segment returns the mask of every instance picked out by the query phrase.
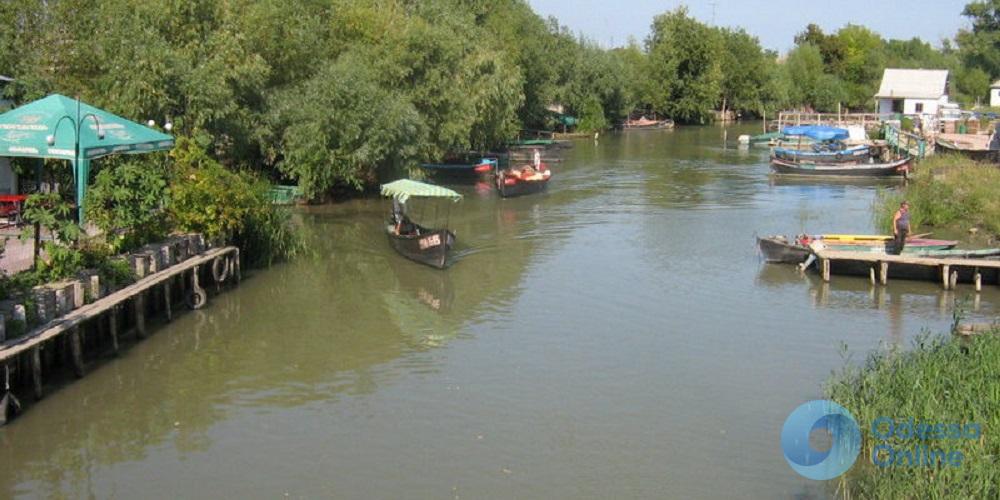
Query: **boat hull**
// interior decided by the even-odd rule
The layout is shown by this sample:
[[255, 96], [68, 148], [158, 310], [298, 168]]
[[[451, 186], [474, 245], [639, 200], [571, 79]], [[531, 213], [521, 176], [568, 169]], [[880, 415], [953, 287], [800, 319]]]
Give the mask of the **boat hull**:
[[779, 158], [771, 158], [771, 167], [776, 173], [785, 174], [819, 176], [851, 176], [876, 177], [903, 176], [908, 171], [910, 159], [906, 158], [889, 163], [878, 164], [862, 163], [828, 164], [813, 162], [798, 162], [783, 160]]
[[773, 152], [774, 156], [779, 159], [794, 162], [811, 162], [835, 164], [840, 164], [862, 162], [867, 162], [870, 157], [870, 150], [866, 147], [858, 147], [835, 152], [820, 152], [804, 151], [786, 148], [775, 148]]
[[[540, 180], [525, 180], [506, 175], [502, 172], [496, 178], [496, 186], [501, 197], [508, 198], [539, 193], [545, 190], [551, 177], [547, 177]], [[515, 180], [511, 184], [509, 180]]]
[[762, 254], [767, 262], [778, 263], [790, 263], [795, 264], [800, 263], [806, 260], [811, 252], [806, 247], [788, 242], [786, 238], [782, 236], [770, 236], [772, 237], [757, 238], [758, 246]]
[[444, 269], [449, 264], [448, 255], [455, 241], [454, 233], [446, 229], [425, 229], [418, 226], [419, 234], [407, 235], [399, 235], [395, 233], [393, 226], [387, 224], [386, 231], [390, 246], [399, 254], [413, 261], [439, 269]]
[[[908, 255], [923, 256], [979, 258], [989, 258], [1000, 255], [1000, 249], [972, 250], [952, 250], [958, 242], [949, 240], [933, 240], [916, 238], [908, 241], [904, 247], [903, 254]], [[762, 254], [768, 262], [781, 263], [802, 263], [812, 252], [807, 246], [794, 242], [790, 242], [783, 236], [757, 237], [758, 246]], [[871, 237], [871, 239], [859, 239], [852, 243], [843, 242], [837, 243], [830, 243], [824, 240], [825, 248], [831, 250], [887, 254], [893, 252], [894, 248], [891, 240], [886, 241]]]

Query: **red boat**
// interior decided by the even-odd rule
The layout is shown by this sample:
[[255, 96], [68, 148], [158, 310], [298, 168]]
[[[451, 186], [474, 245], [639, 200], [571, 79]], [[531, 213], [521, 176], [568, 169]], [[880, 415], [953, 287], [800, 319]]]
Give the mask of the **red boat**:
[[499, 170], [496, 176], [496, 184], [501, 197], [507, 198], [541, 192], [545, 189], [552, 175], [551, 171], [544, 163], [540, 163], [537, 170], [531, 165], [517, 166]]

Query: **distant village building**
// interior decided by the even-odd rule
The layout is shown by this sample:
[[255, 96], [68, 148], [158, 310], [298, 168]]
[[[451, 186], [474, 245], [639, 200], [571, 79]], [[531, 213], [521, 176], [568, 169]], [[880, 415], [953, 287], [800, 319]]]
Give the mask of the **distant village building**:
[[875, 98], [878, 102], [878, 113], [883, 114], [897, 113], [905, 115], [929, 115], [936, 116], [940, 107], [948, 103], [948, 70], [898, 69], [885, 69], [880, 86]]
[[1000, 107], [1000, 80], [997, 80], [991, 85], [990, 90], [990, 107]]

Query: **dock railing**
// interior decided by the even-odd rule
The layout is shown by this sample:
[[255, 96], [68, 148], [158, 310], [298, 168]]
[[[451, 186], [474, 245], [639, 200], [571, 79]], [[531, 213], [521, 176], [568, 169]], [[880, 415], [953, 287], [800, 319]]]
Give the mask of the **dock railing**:
[[778, 131], [787, 126], [812, 125], [825, 125], [843, 127], [854, 125], [860, 125], [867, 129], [879, 127], [883, 121], [895, 119], [896, 114], [886, 113], [813, 113], [793, 111], [781, 111], [770, 127]]

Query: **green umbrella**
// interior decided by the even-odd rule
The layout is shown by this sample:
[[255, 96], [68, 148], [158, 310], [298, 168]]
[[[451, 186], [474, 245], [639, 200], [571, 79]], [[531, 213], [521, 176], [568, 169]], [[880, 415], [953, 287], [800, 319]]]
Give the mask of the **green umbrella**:
[[73, 99], [57, 94], [53, 94], [0, 115], [0, 156], [63, 159], [70, 160], [73, 164], [76, 182], [79, 223], [83, 223], [84, 205], [91, 160], [114, 154], [130, 154], [143, 153], [172, 149], [175, 139], [170, 136]]

